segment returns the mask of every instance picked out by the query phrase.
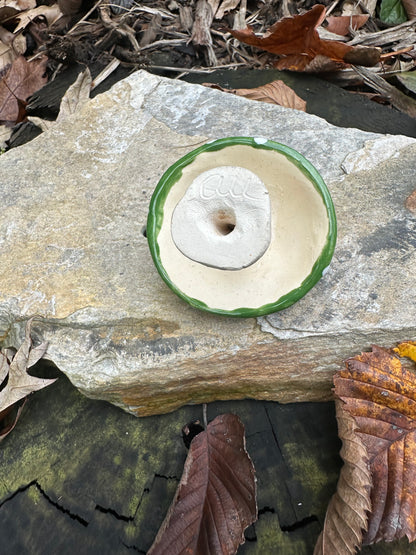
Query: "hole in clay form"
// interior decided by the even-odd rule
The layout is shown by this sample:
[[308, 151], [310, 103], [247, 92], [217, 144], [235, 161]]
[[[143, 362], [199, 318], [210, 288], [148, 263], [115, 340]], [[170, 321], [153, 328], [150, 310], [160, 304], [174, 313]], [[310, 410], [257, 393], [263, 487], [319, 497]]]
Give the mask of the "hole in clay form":
[[227, 208], [223, 209], [219, 209], [213, 214], [212, 219], [214, 227], [218, 234], [225, 236], [230, 234], [235, 229], [236, 223], [235, 214], [230, 209]]

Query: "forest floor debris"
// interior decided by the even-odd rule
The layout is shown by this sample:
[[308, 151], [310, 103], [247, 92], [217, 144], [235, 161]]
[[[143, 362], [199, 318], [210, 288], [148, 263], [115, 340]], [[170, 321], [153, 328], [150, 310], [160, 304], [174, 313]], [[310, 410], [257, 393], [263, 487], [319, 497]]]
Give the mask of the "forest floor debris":
[[256, 68], [263, 69], [276, 67], [293, 71], [311, 72], [323, 78], [331, 77], [348, 90], [368, 95], [375, 101], [390, 105], [414, 118], [416, 113], [416, 74], [415, 70], [416, 18], [416, 0], [361, 0], [355, 3], [348, 0], [325, 1], [320, 5], [308, 0], [278, 2], [274, 0], [165, 0], [138, 2], [131, 0], [96, 1], [64, 0], [0, 0], [0, 147], [4, 149], [15, 125], [26, 121], [30, 112], [27, 108], [31, 95], [48, 82], [52, 82], [70, 66], [95, 67], [91, 89], [106, 79], [120, 66], [132, 71], [141, 68], [178, 78], [188, 73], [208, 73], [216, 69]]

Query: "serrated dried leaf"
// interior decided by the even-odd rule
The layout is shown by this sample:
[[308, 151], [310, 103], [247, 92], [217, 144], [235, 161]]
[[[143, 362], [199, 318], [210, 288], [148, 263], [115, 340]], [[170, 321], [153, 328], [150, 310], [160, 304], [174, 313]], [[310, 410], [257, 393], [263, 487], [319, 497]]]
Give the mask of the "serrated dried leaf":
[[89, 99], [90, 95], [92, 79], [88, 67], [86, 70], [79, 74], [75, 82], [70, 86], [61, 100], [60, 109], [56, 122], [61, 122], [81, 109], [86, 104]]
[[219, 416], [208, 425], [206, 430], [195, 437], [191, 444], [181, 480], [174, 499], [163, 524], [147, 555], [176, 555], [190, 553], [201, 555], [230, 555], [236, 553], [238, 546], [244, 542], [244, 529], [256, 520], [257, 514], [254, 468], [245, 448], [244, 427], [237, 416], [229, 414]]
[[[27, 322], [25, 333], [25, 339], [9, 364], [8, 379], [7, 383], [4, 388], [0, 391], [0, 412], [5, 410], [33, 392], [41, 389], [53, 383], [56, 379], [45, 379], [32, 376], [27, 373], [27, 369], [38, 361], [46, 352], [47, 344], [44, 343], [33, 349], [30, 334], [32, 319]], [[5, 359], [7, 356], [3, 351], [1, 362], [3, 369], [5, 364]]]
[[369, 460], [372, 480], [371, 501], [372, 510], [368, 520], [368, 530], [363, 539], [363, 544], [371, 544], [380, 541], [392, 541], [407, 536], [410, 542], [416, 538], [416, 491], [414, 487], [416, 476], [416, 378], [414, 373], [403, 367], [399, 358], [389, 351], [374, 345], [371, 352], [364, 353], [347, 361], [346, 368], [338, 372], [334, 379], [336, 396], [344, 402], [344, 410], [348, 411], [355, 420], [358, 427], [357, 434], [366, 448]]
[[341, 457], [344, 461], [344, 465], [341, 470], [337, 486], [337, 491], [330, 500], [325, 519], [323, 530], [319, 537], [313, 555], [353, 555], [362, 542], [363, 532], [367, 527], [367, 516], [371, 508], [370, 498], [371, 484], [371, 473], [366, 449], [360, 437], [357, 433], [357, 425], [353, 417], [343, 407], [341, 401], [336, 401], [336, 411], [339, 437], [342, 441]]
[[0, 82], [0, 121], [11, 123], [17, 123], [20, 114], [22, 106], [29, 96], [42, 87], [46, 80], [45, 72], [47, 61], [46, 57], [41, 58], [28, 62], [22, 55], [15, 59], [15, 60], [3, 79]]
[[284, 18], [273, 25], [263, 37], [256, 36], [250, 26], [241, 31], [228, 29], [231, 34], [240, 41], [278, 55], [286, 56], [286, 68], [298, 71], [303, 71], [318, 54], [336, 62], [369, 66], [376, 65], [380, 60], [381, 51], [377, 48], [360, 46], [359, 48], [336, 41], [321, 39], [316, 28], [324, 21], [326, 11], [324, 6], [317, 4], [304, 14]]

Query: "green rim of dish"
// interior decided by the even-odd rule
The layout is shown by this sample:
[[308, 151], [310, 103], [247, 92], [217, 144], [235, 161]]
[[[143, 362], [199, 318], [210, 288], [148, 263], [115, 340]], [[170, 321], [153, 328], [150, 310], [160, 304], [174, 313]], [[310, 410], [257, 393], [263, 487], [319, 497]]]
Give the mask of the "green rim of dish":
[[[319, 281], [329, 265], [335, 248], [337, 233], [336, 215], [331, 196], [321, 176], [312, 164], [299, 153], [288, 146], [269, 140], [250, 137], [228, 137], [209, 142], [187, 154], [172, 165], [163, 175], [155, 189], [150, 202], [147, 224], [147, 237], [150, 251], [155, 265], [161, 277], [173, 292], [192, 306], [210, 313], [233, 317], [257, 317], [281, 310], [290, 306], [301, 298]], [[226, 310], [208, 306], [200, 300], [188, 296], [171, 281], [162, 263], [157, 239], [163, 222], [165, 201], [170, 190], [181, 178], [183, 168], [193, 162], [198, 155], [204, 152], [213, 152], [233, 145], [246, 145], [259, 149], [274, 150], [284, 155], [304, 173], [312, 183], [322, 198], [327, 211], [328, 221], [328, 232], [325, 244], [310, 273], [301, 285], [273, 302], [257, 307], [243, 307], [232, 310]]]

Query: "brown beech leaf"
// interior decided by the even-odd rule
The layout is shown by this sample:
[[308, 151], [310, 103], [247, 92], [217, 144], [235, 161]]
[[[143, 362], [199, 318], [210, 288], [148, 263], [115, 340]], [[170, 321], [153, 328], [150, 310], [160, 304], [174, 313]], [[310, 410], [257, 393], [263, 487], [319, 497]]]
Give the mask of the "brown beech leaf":
[[341, 401], [336, 401], [336, 412], [339, 436], [342, 441], [341, 457], [345, 463], [341, 470], [336, 491], [329, 503], [322, 532], [319, 537], [313, 555], [353, 555], [362, 542], [363, 531], [367, 529], [367, 515], [371, 508], [370, 498], [371, 482], [370, 468], [366, 449], [357, 431], [357, 425], [354, 418], [343, 407]]
[[171, 506], [148, 555], [177, 555], [181, 554], [214, 555], [230, 555], [235, 554], [240, 544], [244, 543], [244, 530], [257, 519], [255, 472], [253, 465], [245, 449], [244, 427], [237, 416], [230, 414], [217, 416], [208, 426], [206, 431], [200, 433], [193, 439], [185, 464], [183, 474]]
[[235, 94], [251, 99], [279, 105], [289, 108], [305, 111], [306, 109], [306, 102], [302, 99], [288, 86], [282, 80], [275, 80], [275, 81], [253, 89], [237, 89], [233, 91]]
[[234, 37], [243, 42], [281, 56], [287, 57], [276, 63], [276, 67], [300, 71], [304, 70], [317, 55], [322, 56], [336, 62], [368, 66], [375, 66], [380, 60], [381, 49], [370, 47], [354, 47], [338, 41], [321, 39], [316, 28], [324, 21], [326, 11], [324, 6], [317, 4], [304, 14], [284, 18], [273, 25], [263, 37], [256, 36], [251, 27], [241, 30], [228, 30]]
[[47, 58], [43, 57], [29, 62], [22, 56], [16, 58], [6, 74], [0, 82], [0, 121], [11, 124], [16, 123], [21, 115], [21, 107], [30, 95], [42, 87], [46, 83], [47, 79], [45, 73]]
[[361, 28], [367, 21], [369, 17], [369, 14], [354, 14], [356, 15], [333, 16], [328, 16], [326, 19], [328, 23], [326, 29], [331, 32], [338, 35], [345, 36], [349, 35], [351, 29], [355, 31]]
[[[368, 518], [367, 532], [363, 537], [363, 544], [370, 544], [380, 541], [392, 541], [407, 536], [410, 542], [416, 538], [416, 491], [414, 486], [416, 478], [416, 375], [403, 367], [399, 358], [390, 351], [374, 345], [371, 352], [367, 352], [348, 360], [345, 368], [336, 374], [334, 380], [336, 396], [343, 401], [342, 410], [346, 411], [354, 418], [357, 428], [356, 437], [365, 447], [369, 463], [372, 485], [370, 496], [371, 502], [371, 512]], [[414, 355], [411, 342], [398, 347], [399, 354]], [[355, 499], [352, 509], [360, 502]]]
[[[32, 348], [32, 343], [30, 335], [32, 319], [27, 322], [25, 333], [25, 338], [22, 344], [16, 353], [9, 349], [2, 349], [0, 353], [0, 388], [3, 384], [3, 388], [0, 391], [0, 441], [12, 430], [20, 414], [22, 407], [22, 402], [28, 395], [49, 385], [57, 380], [54, 379], [45, 379], [32, 376], [27, 373], [27, 369], [34, 365], [45, 353], [47, 348], [47, 344], [43, 343], [36, 347]], [[10, 417], [13, 412], [15, 416], [11, 420]]]
[[208, 83], [204, 83], [204, 86], [231, 93], [250, 99], [275, 104], [289, 108], [306, 111], [306, 102], [302, 99], [289, 87], [282, 80], [276, 80], [260, 87], [249, 89], [227, 89], [215, 84]]

